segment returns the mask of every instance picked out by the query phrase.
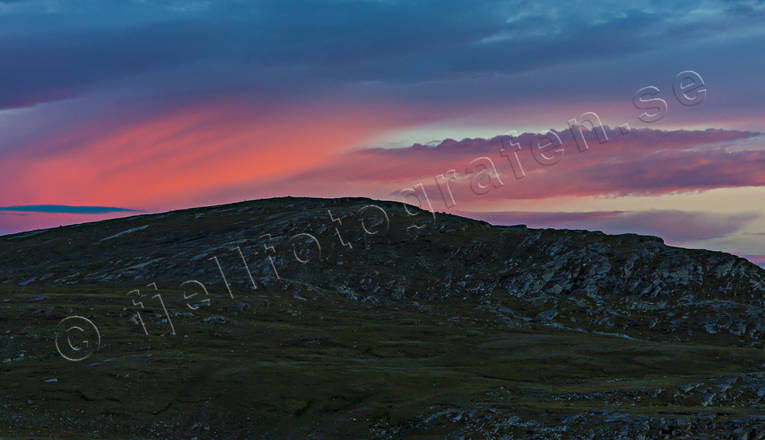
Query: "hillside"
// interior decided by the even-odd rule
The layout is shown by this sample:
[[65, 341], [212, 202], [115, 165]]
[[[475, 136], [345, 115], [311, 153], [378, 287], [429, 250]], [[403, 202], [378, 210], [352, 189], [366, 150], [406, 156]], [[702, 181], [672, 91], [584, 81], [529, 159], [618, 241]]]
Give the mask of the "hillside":
[[[763, 352], [765, 269], [726, 253], [667, 247], [660, 238], [584, 231], [502, 227], [446, 214], [434, 214], [397, 203], [358, 198], [332, 199], [279, 198], [125, 218], [0, 237], [0, 355], [3, 386], [0, 392], [0, 438], [292, 438], [296, 439], [501, 438], [567, 439], [660, 438], [765, 438], [765, 356]], [[73, 315], [86, 317], [99, 327], [100, 347], [90, 336], [87, 360], [66, 361], [55, 346], [62, 319]]]

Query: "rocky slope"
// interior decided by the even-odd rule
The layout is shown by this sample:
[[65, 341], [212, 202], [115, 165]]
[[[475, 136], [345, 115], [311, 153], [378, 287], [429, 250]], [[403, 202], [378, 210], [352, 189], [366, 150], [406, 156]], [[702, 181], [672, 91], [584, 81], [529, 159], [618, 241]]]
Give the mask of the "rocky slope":
[[[0, 393], [0, 438], [419, 438], [552, 439], [765, 438], [765, 353], [762, 348], [765, 269], [725, 253], [667, 247], [659, 238], [630, 235], [611, 236], [596, 232], [502, 227], [445, 214], [434, 214], [398, 203], [360, 199], [281, 198], [127, 218], [0, 237], [0, 371], [5, 385]], [[61, 319], [74, 315], [86, 317], [96, 324], [102, 338], [85, 361], [69, 362], [56, 351]]]
[[688, 340], [698, 337], [724, 344], [762, 346], [765, 270], [741, 258], [719, 252], [668, 247], [659, 238], [627, 234], [611, 236], [599, 232], [501, 227], [445, 214], [433, 214], [397, 203], [358, 199], [325, 200], [285, 198], [143, 216], [9, 236], [0, 239], [0, 278], [3, 284], [86, 285], [142, 286], [153, 281], [164, 287], [176, 287], [186, 280], [198, 280], [214, 291], [247, 291], [259, 285], [300, 285], [332, 290], [360, 301], [480, 306], [495, 313], [499, 320], [513, 326], [532, 321], [590, 331], [618, 333], [626, 336]]

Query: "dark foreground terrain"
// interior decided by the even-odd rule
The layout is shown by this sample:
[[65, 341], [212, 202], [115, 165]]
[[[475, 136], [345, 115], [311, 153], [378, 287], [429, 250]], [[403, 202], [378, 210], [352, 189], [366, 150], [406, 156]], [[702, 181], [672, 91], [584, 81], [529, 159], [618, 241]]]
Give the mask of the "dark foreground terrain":
[[745, 260], [724, 253], [666, 247], [659, 238], [632, 235], [610, 236], [595, 232], [500, 227], [444, 214], [433, 215], [398, 203], [356, 199], [331, 200], [284, 198], [143, 216], [0, 237], [0, 439], [74, 438], [440, 439], [765, 439], [765, 354], [763, 350], [765, 271]]

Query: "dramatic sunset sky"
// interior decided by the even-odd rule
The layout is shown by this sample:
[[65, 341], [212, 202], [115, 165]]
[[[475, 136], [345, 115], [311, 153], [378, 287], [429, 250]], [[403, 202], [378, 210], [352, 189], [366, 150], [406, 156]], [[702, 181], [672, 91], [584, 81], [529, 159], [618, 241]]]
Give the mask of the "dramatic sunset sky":
[[[0, 0], [0, 234], [135, 214], [277, 196], [364, 196], [396, 200], [405, 187], [426, 193], [435, 211], [449, 211], [502, 224], [595, 229], [611, 233], [632, 232], [662, 236], [669, 244], [728, 251], [765, 264], [765, 1], [660, 1], [634, 3], [597, 1], [307, 0], [186, 1], [182, 0]], [[607, 128], [608, 142], [599, 142], [593, 131], [586, 132], [589, 149], [578, 149], [567, 122], [587, 112], [596, 112]], [[672, 90], [677, 73], [694, 70], [704, 85], [687, 92], [698, 104], [685, 106]], [[638, 116], [662, 109], [632, 102], [637, 90], [649, 86], [668, 105], [657, 122], [643, 122]], [[551, 128], [562, 138], [562, 155], [553, 146], [541, 157], [533, 145], [549, 143]], [[478, 179], [476, 164], [496, 166], [498, 179]], [[513, 160], [513, 142], [520, 145], [521, 174]]]

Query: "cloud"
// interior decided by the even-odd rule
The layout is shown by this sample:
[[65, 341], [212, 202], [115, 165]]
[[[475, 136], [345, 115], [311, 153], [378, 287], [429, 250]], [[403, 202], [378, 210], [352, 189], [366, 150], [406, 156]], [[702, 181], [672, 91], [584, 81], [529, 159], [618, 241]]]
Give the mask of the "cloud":
[[145, 212], [126, 208], [102, 206], [41, 205], [18, 205], [16, 206], [0, 206], [0, 235], [20, 232], [29, 230], [47, 228], [57, 226], [110, 219]]
[[[587, 132], [589, 150], [581, 152], [568, 131], [560, 133], [565, 150], [559, 163], [546, 167], [536, 162], [530, 149], [541, 137], [529, 132], [513, 138], [446, 140], [432, 146], [416, 144], [402, 149], [353, 149], [375, 134], [428, 116], [399, 113], [392, 109], [369, 109], [367, 114], [332, 104], [299, 112], [271, 105], [260, 108], [253, 119], [253, 104], [221, 101], [124, 121], [119, 125], [89, 123], [67, 128], [5, 155], [0, 165], [0, 182], [7, 190], [0, 198], [7, 206], [20, 199], [32, 205], [51, 200], [64, 200], [87, 206], [141, 206], [149, 210], [281, 195], [345, 196], [358, 195], [391, 199], [398, 190], [422, 184], [439, 210], [443, 205], [442, 190], [434, 178], [454, 168], [459, 178], [448, 183], [457, 203], [456, 209], [486, 211], [512, 200], [541, 200], [559, 197], [609, 197], [703, 191], [715, 188], [765, 185], [765, 143], [756, 133], [720, 130], [690, 131], [635, 130], [624, 137], [616, 130], [608, 130], [609, 142], [600, 144], [593, 132]], [[492, 159], [504, 185], [481, 195], [472, 192], [468, 165], [479, 156]], [[500, 153], [504, 142], [513, 140], [522, 146], [519, 157], [527, 176], [516, 180], [513, 167]]]
[[140, 206], [148, 210], [193, 204], [201, 195], [217, 189], [238, 185], [256, 186], [260, 183], [278, 180], [323, 166], [337, 154], [362, 143], [373, 134], [418, 120], [424, 116], [372, 106], [363, 111], [332, 102], [318, 102], [298, 110], [267, 101], [259, 102], [228, 99], [194, 102], [182, 109], [165, 109], [136, 115], [120, 114], [121, 118], [82, 121], [54, 133], [44, 133], [2, 156], [0, 163], [0, 184], [6, 189], [0, 196], [0, 202], [9, 205], [21, 200], [31, 205], [59, 199], [78, 205]]
[[124, 78], [137, 77], [150, 71], [159, 71], [213, 57], [216, 49], [215, 42], [221, 44], [218, 32], [209, 26], [196, 22], [172, 22], [160, 24], [149, 23], [128, 27], [72, 29], [53, 29], [43, 33], [13, 33], [0, 39], [0, 57], [8, 57], [25, 47], [24, 57], [0, 71], [0, 109], [25, 107], [84, 95], [95, 87], [116, 82]]
[[[311, 194], [372, 195], [389, 198], [399, 190], [421, 184], [432, 199], [440, 201], [442, 191], [446, 191], [443, 178], [439, 188], [436, 177], [454, 169], [458, 178], [448, 184], [459, 209], [485, 209], [487, 204], [516, 200], [540, 200], [561, 197], [612, 197], [706, 191], [710, 189], [765, 185], [765, 139], [756, 133], [720, 130], [688, 131], [634, 130], [628, 135], [608, 129], [608, 142], [600, 144], [592, 131], [586, 133], [589, 149], [580, 152], [569, 131], [559, 133], [563, 144], [563, 154], [557, 164], [544, 166], [536, 161], [531, 151], [537, 142], [550, 142], [538, 134], [524, 133], [516, 138], [502, 137], [483, 139], [445, 140], [433, 146], [416, 144], [402, 149], [367, 149], [336, 156], [331, 162], [286, 180], [277, 180], [259, 188], [266, 193], [276, 195], [301, 193], [307, 188]], [[489, 158], [499, 173], [502, 185], [480, 194], [473, 192], [470, 162], [481, 157]], [[526, 177], [516, 175], [517, 164], [500, 154], [504, 142], [517, 142], [521, 147], [518, 157]]]
[[37, 213], [57, 213], [80, 214], [100, 214], [124, 212], [140, 212], [142, 211], [131, 209], [114, 207], [94, 206], [79, 206], [57, 205], [20, 205], [18, 206], [0, 206], [0, 211], [9, 211], [15, 213], [22, 213], [26, 212]]
[[[755, 43], [754, 53], [763, 48], [763, 40], [752, 38], [760, 23], [751, 11], [762, 11], [761, 5], [749, 3], [704, 2], [672, 1], [641, 8], [610, 1], [594, 1], [567, 6], [554, 1], [509, 3], [491, 0], [475, 2], [468, 7], [459, 0], [318, 2], [309, 0], [190, 2], [176, 1], [104, 2], [92, 1], [71, 2], [38, 1], [5, 3], [6, 11], [0, 6], [1, 57], [16, 60], [0, 72], [0, 107], [11, 108], [74, 97], [127, 80], [134, 86], [148, 83], [158, 92], [180, 81], [188, 84], [186, 91], [235, 86], [278, 95], [299, 93], [298, 86], [337, 88], [361, 84], [366, 88], [374, 88], [373, 83], [422, 84], [425, 88], [414, 91], [422, 97], [433, 83], [455, 81], [471, 87], [447, 87], [451, 94], [476, 94], [475, 78], [485, 79], [614, 59], [674, 49], [692, 53], [695, 46], [709, 52], [716, 37], [745, 38]], [[597, 66], [569, 77], [545, 78], [531, 89], [507, 80], [497, 85], [508, 98], [534, 90], [548, 97], [597, 92], [615, 83], [624, 97], [624, 84], [633, 84], [620, 75], [605, 86]], [[632, 67], [642, 81], [655, 78], [645, 66]], [[729, 44], [717, 54], [740, 52]], [[169, 79], [161, 74], [169, 70], [179, 71]], [[483, 99], [491, 98], [491, 91], [483, 91]], [[600, 84], [587, 84], [597, 78]]]
[[0, 214], [0, 231], [6, 234], [16, 233], [26, 231], [56, 227], [62, 225], [70, 225], [111, 219], [134, 215], [136, 211], [114, 211], [101, 213], [89, 212], [85, 213], [75, 212], [54, 212], [36, 211], [20, 212], [2, 211]]

